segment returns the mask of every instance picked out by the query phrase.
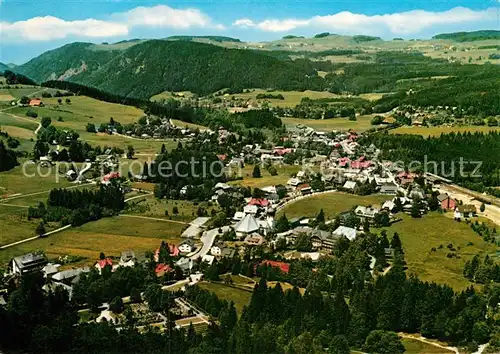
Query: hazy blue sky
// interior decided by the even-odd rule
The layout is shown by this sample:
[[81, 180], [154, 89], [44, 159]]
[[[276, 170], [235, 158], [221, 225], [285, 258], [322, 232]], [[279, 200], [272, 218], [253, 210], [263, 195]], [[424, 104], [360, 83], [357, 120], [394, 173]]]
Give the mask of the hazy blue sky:
[[45, 51], [73, 41], [110, 42], [133, 38], [161, 38], [176, 34], [210, 35], [227, 35], [250, 41], [261, 41], [278, 39], [287, 34], [308, 35], [326, 31], [342, 34], [363, 34], [380, 36], [389, 39], [394, 37], [415, 38], [427, 38], [437, 33], [461, 30], [500, 29], [499, 11], [500, 0], [402, 0], [394, 1], [366, 0], [336, 1], [326, 0], [306, 1], [272, 0], [152, 1], [102, 0], [84, 1], [64, 0], [0, 0], [0, 61], [5, 63], [12, 62], [19, 64]]

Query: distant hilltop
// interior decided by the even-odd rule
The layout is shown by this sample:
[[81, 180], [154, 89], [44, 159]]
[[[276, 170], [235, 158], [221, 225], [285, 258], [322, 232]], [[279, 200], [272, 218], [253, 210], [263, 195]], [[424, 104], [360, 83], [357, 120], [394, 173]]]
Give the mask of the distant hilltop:
[[210, 40], [218, 42], [234, 42], [241, 43], [240, 39], [230, 37], [222, 36], [193, 36], [179, 35], [175, 35], [177, 36], [171, 36], [166, 38], [169, 40], [182, 40], [191, 41], [197, 39], [203, 39]]
[[466, 32], [459, 32], [439, 34], [432, 37], [434, 39], [452, 40], [454, 41], [461, 42], [476, 41], [493, 39], [500, 40], [500, 30], [478, 30], [480, 31]]

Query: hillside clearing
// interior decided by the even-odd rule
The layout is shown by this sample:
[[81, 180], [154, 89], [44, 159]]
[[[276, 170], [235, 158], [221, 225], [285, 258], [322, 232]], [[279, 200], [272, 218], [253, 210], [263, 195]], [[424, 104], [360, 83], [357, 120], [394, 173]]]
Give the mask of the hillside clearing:
[[[408, 267], [408, 274], [414, 273], [424, 281], [434, 282], [451, 285], [455, 290], [460, 290], [472, 285], [463, 275], [463, 269], [466, 261], [473, 258], [478, 253], [482, 255], [493, 254], [496, 250], [494, 244], [484, 242], [481, 237], [472, 230], [469, 225], [457, 222], [437, 212], [425, 215], [421, 218], [412, 218], [405, 214], [397, 214], [403, 219], [387, 228], [389, 238], [391, 238], [394, 232], [398, 233], [401, 239], [405, 253], [405, 257]], [[460, 258], [449, 258], [447, 254], [455, 254]], [[447, 245], [452, 245], [455, 251], [449, 249]], [[432, 251], [433, 247], [437, 251]]]
[[337, 192], [331, 192], [308, 197], [298, 200], [287, 205], [279, 211], [278, 215], [286, 214], [287, 218], [289, 219], [302, 216], [313, 217], [318, 214], [322, 208], [327, 219], [332, 219], [340, 212], [348, 211], [358, 205], [362, 205], [366, 206], [371, 205], [379, 205], [390, 198], [389, 196], [381, 195], [375, 195], [361, 196]]
[[275, 166], [278, 174], [273, 176], [265, 169], [261, 167], [261, 178], [256, 178], [252, 177], [254, 165], [247, 165], [240, 169], [231, 169], [228, 174], [242, 177], [242, 179], [229, 182], [232, 185], [239, 185], [247, 187], [258, 188], [282, 184], [283, 186], [291, 177], [291, 175], [296, 173], [301, 170], [301, 166], [289, 165], [279, 165]]
[[220, 283], [207, 282], [203, 281], [198, 284], [200, 288], [208, 290], [216, 294], [218, 298], [222, 300], [233, 301], [238, 314], [241, 314], [243, 307], [249, 304], [252, 293], [251, 291], [247, 291], [227, 285]]
[[434, 127], [413, 127], [405, 126], [390, 130], [390, 134], [406, 134], [421, 135], [425, 137], [432, 136], [438, 136], [442, 134], [448, 134], [454, 132], [456, 133], [461, 132], [480, 132], [487, 133], [491, 131], [500, 131], [500, 127], [478, 126], [462, 126], [446, 127], [442, 126]]
[[362, 132], [372, 128], [371, 121], [374, 115], [365, 115], [363, 116], [358, 116], [356, 121], [351, 121], [347, 118], [338, 118], [318, 120], [311, 119], [293, 118], [281, 118], [282, 122], [287, 126], [291, 127], [300, 124], [307, 126], [319, 131], [330, 132], [334, 130], [341, 131], [346, 131], [350, 129], [354, 129], [355, 131]]
[[110, 256], [119, 256], [122, 251], [129, 250], [135, 251], [136, 255], [142, 255], [147, 251], [154, 251], [160, 244], [162, 240], [174, 244], [180, 244], [179, 236], [185, 226], [179, 224], [148, 220], [137, 221], [131, 218], [124, 218], [115, 217], [111, 218], [104, 218], [94, 222], [90, 222], [79, 227], [71, 228], [60, 233], [9, 248], [0, 253], [0, 263], [8, 262], [12, 257], [34, 251], [43, 250], [50, 259], [66, 255], [80, 256], [87, 258], [79, 264], [90, 265], [99, 258], [100, 251]]

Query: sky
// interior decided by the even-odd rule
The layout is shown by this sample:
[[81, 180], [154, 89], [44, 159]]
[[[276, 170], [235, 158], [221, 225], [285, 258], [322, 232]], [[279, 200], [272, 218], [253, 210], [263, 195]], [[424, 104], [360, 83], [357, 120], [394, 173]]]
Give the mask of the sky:
[[245, 41], [269, 41], [278, 39], [288, 34], [308, 36], [323, 32], [352, 35], [359, 34], [378, 36], [388, 40], [397, 37], [408, 38], [428, 38], [439, 33], [485, 29], [500, 29], [500, 0], [308, 0], [172, 0], [166, 1], [132, 0], [0, 0], [0, 62], [20, 64], [46, 51], [74, 41], [99, 43], [136, 38], [163, 38], [173, 35], [218, 35], [235, 37]]

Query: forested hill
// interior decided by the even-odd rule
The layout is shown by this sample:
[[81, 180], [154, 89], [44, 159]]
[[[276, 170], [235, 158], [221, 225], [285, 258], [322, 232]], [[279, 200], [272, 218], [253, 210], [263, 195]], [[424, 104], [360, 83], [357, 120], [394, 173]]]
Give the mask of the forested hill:
[[500, 40], [500, 31], [496, 30], [478, 30], [480, 31], [464, 32], [459, 32], [439, 34], [431, 38], [434, 39], [444, 39], [453, 40], [459, 42], [476, 41], [493, 39], [496, 40]]
[[0, 73], [2, 73], [6, 71], [6, 70], [10, 70], [10, 68], [5, 64], [0, 62]]
[[74, 43], [43, 54], [18, 68], [17, 71], [40, 82], [56, 79], [62, 79], [83, 84], [120, 95], [141, 98], [148, 98], [155, 94], [168, 90], [173, 91], [187, 90], [201, 94], [206, 94], [225, 88], [240, 89], [252, 87], [291, 90], [315, 89], [322, 91], [325, 87], [324, 80], [317, 75], [316, 71], [308, 61], [281, 60], [255, 51], [225, 48], [213, 45], [188, 41], [150, 40], [120, 49], [115, 45], [108, 46], [114, 50], [105, 50], [103, 45], [98, 46], [86, 43]]
[[123, 52], [96, 71], [88, 72], [70, 79], [105, 91], [127, 96], [146, 98], [163, 91], [178, 91], [187, 90], [201, 94], [207, 94], [223, 88], [241, 89], [250, 87], [271, 88], [288, 90], [299, 89], [323, 89], [324, 80], [318, 76], [312, 65], [281, 60], [252, 51], [225, 48], [207, 44], [182, 41], [169, 41], [153, 40], [136, 45]]
[[222, 36], [192, 36], [180, 35], [177, 35], [173, 36], [167, 37], [168, 40], [183, 40], [190, 41], [200, 39], [209, 40], [217, 42], [233, 42], [238, 43], [242, 42], [239, 39], [230, 37]]
[[98, 46], [91, 43], [76, 42], [68, 44], [54, 50], [48, 51], [22, 65], [15, 68], [15, 71], [25, 75], [38, 82], [42, 82], [52, 80], [65, 80], [84, 71], [92, 72], [98, 69], [122, 51], [116, 50], [97, 50]]

